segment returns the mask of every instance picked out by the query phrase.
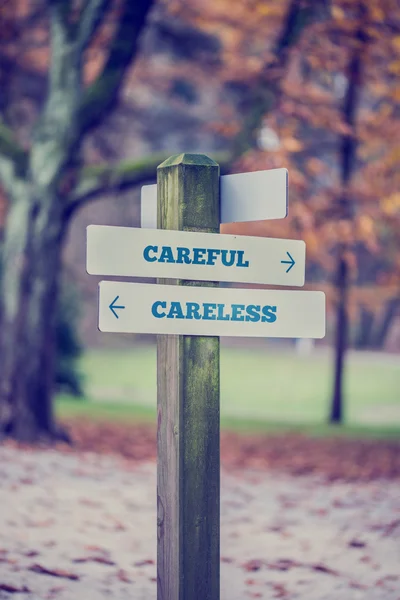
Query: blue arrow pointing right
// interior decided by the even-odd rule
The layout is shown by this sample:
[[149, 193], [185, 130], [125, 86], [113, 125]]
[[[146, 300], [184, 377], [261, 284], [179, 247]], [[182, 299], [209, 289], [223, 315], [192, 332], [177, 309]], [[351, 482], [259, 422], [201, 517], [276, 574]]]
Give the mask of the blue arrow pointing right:
[[292, 268], [295, 264], [295, 261], [289, 252], [287, 250], [286, 254], [288, 255], [289, 259], [290, 260], [282, 260], [281, 263], [284, 264], [288, 264], [289, 266], [286, 271], [287, 274]]
[[114, 303], [118, 302], [119, 298], [119, 296], [116, 296], [109, 306], [110, 309], [114, 315], [118, 320], [119, 316], [116, 311], [118, 309], [125, 309], [125, 306], [117, 305]]

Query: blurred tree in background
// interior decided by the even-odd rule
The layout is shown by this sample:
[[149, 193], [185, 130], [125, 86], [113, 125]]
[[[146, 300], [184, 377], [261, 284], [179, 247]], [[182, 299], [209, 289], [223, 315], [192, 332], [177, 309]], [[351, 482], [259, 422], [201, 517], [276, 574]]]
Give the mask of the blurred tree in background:
[[55, 348], [56, 355], [55, 366], [55, 379], [57, 390], [78, 397], [83, 396], [83, 378], [79, 368], [79, 359], [83, 352], [83, 348], [82, 343], [79, 337], [79, 330], [78, 326], [81, 313], [78, 293], [73, 283], [64, 281], [60, 291], [60, 297], [57, 307], [55, 335], [56, 335]]
[[[2, 75], [5, 92], [2, 97], [0, 132], [0, 176], [9, 201], [2, 247], [1, 324], [0, 353], [3, 362], [0, 377], [0, 430], [23, 440], [34, 440], [44, 436], [51, 438], [57, 435], [52, 408], [54, 374], [57, 294], [62, 244], [70, 217], [88, 191], [84, 171], [83, 141], [115, 106], [123, 79], [138, 50], [138, 40], [152, 4], [152, 0], [111, 2], [107, 0], [90, 0], [82, 3], [65, 0], [49, 0], [35, 3], [23, 2], [2, 4], [2, 32], [10, 32], [2, 46]], [[27, 68], [23, 61], [24, 48], [48, 43], [49, 65], [46, 94], [39, 106], [24, 98], [33, 114], [30, 120], [33, 125], [24, 136], [15, 113], [17, 108], [7, 99], [7, 76], [15, 67]], [[104, 43], [104, 56], [96, 75], [88, 78], [85, 60], [103, 25], [107, 27], [107, 39]], [[139, 180], [146, 176], [141, 170]]]
[[[2, 370], [0, 374], [0, 429], [24, 440], [56, 435], [51, 402], [54, 373], [58, 285], [61, 248], [71, 217], [89, 201], [154, 179], [156, 167], [171, 152], [166, 127], [176, 127], [166, 104], [188, 117], [180, 121], [189, 144], [193, 137], [193, 122], [204, 117], [203, 132], [215, 138], [217, 148], [226, 151], [224, 162], [238, 172], [286, 166], [290, 174], [290, 213], [286, 220], [222, 227], [225, 232], [300, 238], [307, 242], [308, 281], [328, 292], [328, 309], [337, 313], [335, 370], [331, 419], [338, 422], [342, 416], [343, 365], [351, 321], [359, 346], [375, 347], [381, 344], [398, 310], [400, 221], [399, 182], [399, 67], [400, 13], [398, 0], [246, 0], [234, 3], [228, 0], [159, 0], [147, 20], [152, 2], [121, 0], [51, 0], [7, 2], [0, 0], [2, 28], [0, 52], [0, 180], [7, 199], [7, 217], [2, 249], [3, 275], [0, 301]], [[115, 162], [127, 122], [143, 121], [143, 114], [151, 114], [146, 125], [157, 142], [149, 145], [162, 153], [144, 160]], [[138, 39], [147, 22], [148, 47], [138, 55]], [[117, 107], [120, 124], [103, 128]], [[59, 339], [68, 340], [67, 317], [59, 329]], [[153, 102], [153, 114], [142, 111]], [[126, 102], [136, 95], [136, 106]], [[127, 90], [121, 103], [122, 84]]]

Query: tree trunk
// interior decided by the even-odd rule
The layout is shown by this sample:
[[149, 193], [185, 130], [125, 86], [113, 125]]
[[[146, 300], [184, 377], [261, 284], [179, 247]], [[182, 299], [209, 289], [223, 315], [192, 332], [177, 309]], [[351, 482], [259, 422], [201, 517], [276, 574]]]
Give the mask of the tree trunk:
[[368, 309], [364, 306], [360, 306], [359, 323], [358, 330], [356, 335], [355, 344], [356, 349], [367, 349], [373, 347], [373, 336], [374, 330], [375, 316], [374, 312]]
[[341, 253], [338, 260], [338, 266], [336, 284], [338, 297], [337, 300], [337, 315], [335, 348], [334, 384], [331, 408], [330, 423], [341, 423], [343, 416], [343, 387], [344, 373], [345, 355], [347, 347], [348, 324], [347, 303], [349, 282], [348, 281], [348, 269], [346, 261], [342, 253]]
[[374, 338], [373, 342], [372, 347], [376, 349], [383, 349], [385, 344], [386, 339], [388, 335], [390, 328], [400, 309], [400, 297], [394, 297], [389, 300], [386, 304], [384, 311], [383, 317], [379, 325]]
[[0, 374], [0, 433], [10, 435], [21, 441], [30, 442], [56, 437], [56, 431], [52, 410], [52, 397], [54, 378], [54, 324], [56, 309], [57, 287], [63, 226], [61, 204], [50, 197], [43, 190], [40, 194], [32, 193], [29, 188], [14, 201], [9, 210], [3, 250], [2, 280], [3, 298], [0, 354], [2, 361], [2, 370]]

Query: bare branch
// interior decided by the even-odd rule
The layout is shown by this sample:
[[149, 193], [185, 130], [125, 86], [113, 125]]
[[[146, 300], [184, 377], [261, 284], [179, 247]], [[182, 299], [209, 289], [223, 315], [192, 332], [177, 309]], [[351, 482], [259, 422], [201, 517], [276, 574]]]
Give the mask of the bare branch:
[[74, 191], [71, 195], [65, 212], [65, 216], [68, 220], [74, 212], [88, 202], [97, 199], [103, 195], [122, 191], [143, 184], [155, 182], [157, 166], [166, 159], [166, 155], [155, 155], [147, 158], [135, 161], [122, 162], [116, 165], [102, 165], [89, 167], [85, 167], [82, 171], [80, 179]]
[[111, 4], [111, 0], [87, 0], [81, 14], [76, 38], [78, 47], [78, 52], [83, 53], [86, 49], [95, 35], [99, 27], [103, 22], [106, 14]]
[[66, 74], [66, 56], [68, 53], [68, 48], [71, 41], [72, 29], [69, 23], [69, 12], [70, 4], [69, 0], [49, 0], [51, 52], [50, 77], [50, 91], [58, 90], [66, 86], [68, 77]]
[[102, 71], [93, 84], [88, 87], [82, 101], [79, 120], [82, 134], [87, 133], [99, 124], [106, 113], [114, 108], [126, 73], [137, 53], [139, 37], [145, 25], [148, 14], [155, 0], [125, 0], [114, 36], [110, 46], [109, 54]]
[[9, 171], [19, 176], [24, 174], [27, 167], [28, 153], [18, 144], [9, 128], [0, 122], [0, 155], [3, 166], [2, 172], [5, 174], [4, 165], [8, 164], [7, 172]]
[[[164, 154], [157, 154], [146, 158], [135, 161], [127, 161], [114, 165], [102, 165], [89, 167], [85, 167], [82, 171], [80, 179], [74, 191], [71, 195], [65, 211], [65, 218], [68, 219], [80, 208], [87, 203], [107, 194], [120, 192], [137, 186], [156, 182], [156, 176], [157, 168], [168, 156]], [[230, 164], [230, 156], [224, 152], [217, 154], [213, 154], [212, 158], [218, 162], [222, 175], [228, 171]]]

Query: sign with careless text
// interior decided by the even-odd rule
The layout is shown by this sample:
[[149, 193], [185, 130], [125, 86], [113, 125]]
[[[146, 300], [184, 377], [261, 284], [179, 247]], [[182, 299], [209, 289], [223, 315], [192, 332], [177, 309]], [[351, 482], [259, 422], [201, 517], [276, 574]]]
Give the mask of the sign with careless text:
[[317, 291], [292, 291], [219, 288], [149, 284], [103, 281], [99, 285], [99, 328], [101, 332], [159, 334], [172, 334], [210, 336], [228, 336], [298, 338], [322, 338], [325, 334], [325, 293]]
[[89, 225], [87, 229], [87, 270], [88, 274], [128, 277], [152, 277], [188, 280], [234, 282], [296, 286], [303, 286], [305, 275], [305, 245], [303, 241], [231, 235], [164, 230], [147, 230], [138, 228]]
[[[220, 178], [220, 189], [221, 223], [246, 222], [286, 218], [288, 210], [288, 170], [283, 168], [244, 173], [223, 175]], [[157, 227], [157, 184], [143, 186], [141, 190], [141, 227], [153, 229]]]

